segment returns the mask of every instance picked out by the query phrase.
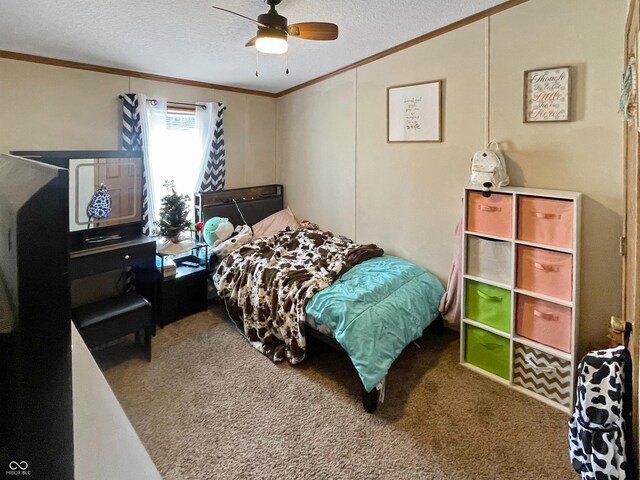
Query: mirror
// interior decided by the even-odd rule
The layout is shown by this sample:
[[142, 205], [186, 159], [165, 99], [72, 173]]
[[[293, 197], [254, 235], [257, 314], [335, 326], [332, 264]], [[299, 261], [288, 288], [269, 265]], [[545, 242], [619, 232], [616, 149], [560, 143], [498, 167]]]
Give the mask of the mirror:
[[[76, 231], [84, 229], [102, 227], [135, 222], [141, 220], [141, 163], [139, 158], [112, 158], [78, 159], [70, 158], [69, 163], [69, 225], [70, 231]], [[89, 205], [95, 206], [88, 212]]]

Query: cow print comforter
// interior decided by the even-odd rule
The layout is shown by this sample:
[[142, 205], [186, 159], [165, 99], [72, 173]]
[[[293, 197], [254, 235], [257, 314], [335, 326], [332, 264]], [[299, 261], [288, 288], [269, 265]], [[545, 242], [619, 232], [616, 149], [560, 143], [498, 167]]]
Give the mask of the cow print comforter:
[[213, 280], [218, 292], [225, 300], [230, 315], [244, 323], [244, 333], [251, 344], [275, 362], [286, 358], [293, 364], [298, 363], [305, 358], [305, 342], [304, 329], [307, 303], [315, 293], [329, 286], [340, 275], [359, 263], [371, 258], [382, 256], [384, 252], [375, 245], [360, 245], [342, 237], [338, 237], [329, 232], [302, 228], [295, 230], [285, 230], [273, 236], [255, 240], [232, 253], [221, 262], [214, 275]]

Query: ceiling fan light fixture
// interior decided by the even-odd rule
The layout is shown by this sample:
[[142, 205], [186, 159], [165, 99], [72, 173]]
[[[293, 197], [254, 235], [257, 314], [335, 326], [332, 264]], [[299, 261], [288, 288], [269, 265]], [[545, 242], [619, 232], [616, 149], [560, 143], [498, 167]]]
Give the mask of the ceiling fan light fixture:
[[255, 47], [259, 52], [267, 54], [285, 54], [288, 50], [287, 34], [276, 30], [271, 30], [269, 31], [261, 31], [259, 32], [255, 42]]
[[289, 25], [287, 18], [278, 14], [275, 7], [280, 4], [283, 0], [263, 0], [270, 7], [269, 12], [257, 16], [256, 20], [236, 12], [212, 5], [212, 8], [230, 13], [252, 22], [258, 26], [257, 35], [246, 42], [245, 47], [255, 47], [256, 51], [267, 54], [284, 54], [288, 52], [288, 38], [292, 37], [305, 40], [313, 40], [324, 41], [338, 39], [339, 29], [336, 24], [325, 22], [305, 22]]

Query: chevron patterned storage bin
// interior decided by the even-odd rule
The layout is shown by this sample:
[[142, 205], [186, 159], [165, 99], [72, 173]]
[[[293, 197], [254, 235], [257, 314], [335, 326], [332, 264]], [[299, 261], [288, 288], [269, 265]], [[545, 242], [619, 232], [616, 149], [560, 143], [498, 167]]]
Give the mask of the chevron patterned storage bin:
[[551, 355], [519, 343], [515, 341], [514, 346], [513, 383], [566, 407], [570, 408], [571, 386], [571, 362]]

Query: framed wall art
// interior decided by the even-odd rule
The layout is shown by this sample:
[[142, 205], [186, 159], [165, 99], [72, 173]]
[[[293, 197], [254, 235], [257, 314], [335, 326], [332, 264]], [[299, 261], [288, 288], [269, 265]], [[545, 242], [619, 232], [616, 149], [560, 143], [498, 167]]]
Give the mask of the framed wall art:
[[442, 80], [436, 81], [391, 87], [387, 88], [387, 142], [442, 142], [442, 114], [441, 110]]
[[524, 122], [558, 122], [570, 120], [571, 88], [571, 67], [565, 66], [524, 71]]

